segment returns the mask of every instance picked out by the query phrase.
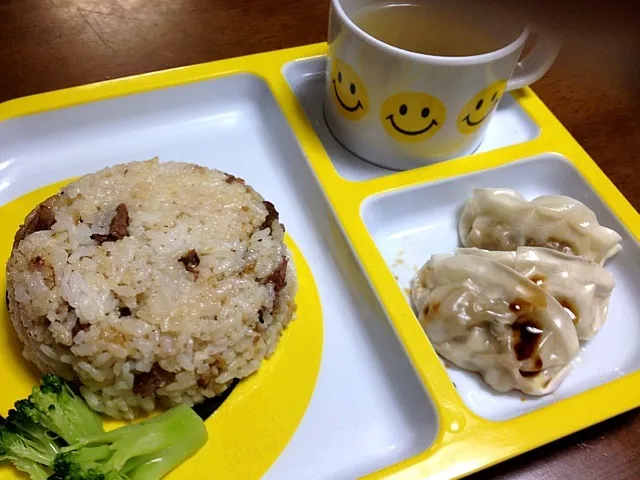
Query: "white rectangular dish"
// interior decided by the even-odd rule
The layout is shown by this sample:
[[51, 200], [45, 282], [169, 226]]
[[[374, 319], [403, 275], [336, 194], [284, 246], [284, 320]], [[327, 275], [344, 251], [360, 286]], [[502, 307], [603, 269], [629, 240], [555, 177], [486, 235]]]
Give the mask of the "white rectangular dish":
[[[640, 303], [634, 294], [640, 281], [640, 216], [529, 88], [504, 96], [484, 142], [472, 155], [399, 173], [368, 164], [349, 153], [332, 137], [323, 121], [322, 94], [325, 44], [319, 44], [105, 82], [11, 101], [0, 105], [0, 255], [7, 259], [19, 217], [12, 209], [17, 197], [29, 200], [35, 189], [118, 163], [151, 158], [197, 163], [239, 176], [278, 207], [300, 273], [299, 315], [282, 337], [290, 367], [286, 377], [287, 391], [265, 392], [268, 376], [279, 377], [279, 351], [253, 376], [240, 384], [207, 423], [209, 442], [197, 455], [174, 471], [169, 478], [208, 478], [214, 456], [227, 458], [220, 477], [242, 479], [278, 479], [427, 478], [441, 480], [462, 477], [640, 405]], [[617, 281], [606, 326], [581, 354], [574, 371], [555, 394], [539, 399], [489, 391], [475, 375], [442, 365], [407, 301], [406, 290], [417, 268], [435, 253], [447, 253], [457, 246], [456, 215], [474, 186], [517, 188], [529, 199], [545, 193], [560, 193], [578, 198], [595, 211], [601, 222], [623, 235], [623, 251], [607, 265]], [[0, 382], [10, 386], [19, 376], [21, 387], [0, 390], [0, 415], [38, 379], [23, 359], [6, 312], [0, 312], [0, 360], [13, 367], [0, 372]], [[285, 403], [292, 384], [309, 386], [293, 412], [276, 403], [258, 402], [269, 396]], [[321, 318], [304, 343], [292, 344], [306, 324], [304, 316]], [[226, 440], [238, 430], [246, 432], [247, 442], [241, 448], [225, 450]], [[17, 478], [13, 470], [0, 466], [0, 480]], [[275, 425], [264, 438], [251, 433], [261, 431], [261, 423]], [[251, 415], [232, 415], [243, 401]]]

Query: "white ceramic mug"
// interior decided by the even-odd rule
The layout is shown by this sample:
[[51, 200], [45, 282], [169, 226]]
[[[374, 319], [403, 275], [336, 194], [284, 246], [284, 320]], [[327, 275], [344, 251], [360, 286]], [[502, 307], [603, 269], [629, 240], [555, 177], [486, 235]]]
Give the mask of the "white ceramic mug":
[[540, 78], [550, 68], [558, 53], [560, 41], [552, 35], [540, 33], [529, 54], [520, 60], [521, 53], [531, 29], [518, 30], [511, 38], [516, 39], [498, 50], [480, 55], [460, 57], [419, 54], [389, 45], [366, 33], [353, 22], [352, 16], [377, 2], [373, 0], [331, 0], [324, 107], [327, 124], [338, 141], [356, 155], [378, 165], [397, 170], [403, 170], [472, 153], [479, 146], [494, 110], [504, 92], [528, 85]]

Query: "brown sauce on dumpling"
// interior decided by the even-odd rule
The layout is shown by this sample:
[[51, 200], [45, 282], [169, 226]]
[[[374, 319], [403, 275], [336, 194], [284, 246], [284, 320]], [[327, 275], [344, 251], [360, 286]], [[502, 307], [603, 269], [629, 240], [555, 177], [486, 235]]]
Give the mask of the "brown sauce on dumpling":
[[516, 321], [512, 326], [512, 331], [514, 350], [517, 360], [521, 361], [529, 359], [536, 353], [543, 334], [543, 330], [535, 320], [527, 317], [526, 312], [521, 311], [525, 308], [520, 304], [513, 303], [509, 306], [513, 311], [523, 312]]
[[519, 372], [523, 377], [532, 377], [536, 376], [540, 374], [543, 368], [543, 363], [541, 357], [538, 355], [536, 355], [533, 361], [533, 367], [529, 370], [520, 369]]

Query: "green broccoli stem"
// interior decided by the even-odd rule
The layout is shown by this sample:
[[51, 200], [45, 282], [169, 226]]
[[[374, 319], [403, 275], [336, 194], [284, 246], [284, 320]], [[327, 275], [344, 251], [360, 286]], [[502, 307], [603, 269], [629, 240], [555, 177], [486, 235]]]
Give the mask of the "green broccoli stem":
[[127, 473], [131, 480], [155, 480], [163, 477], [177, 466], [196, 453], [208, 441], [208, 435], [203, 421], [192, 409], [183, 405], [172, 410], [180, 409], [166, 426], [165, 432], [167, 436], [167, 447], [161, 451], [147, 456], [142, 464]]
[[57, 454], [61, 451], [56, 441], [48, 435], [48, 432], [38, 425], [32, 422], [27, 418], [22, 418], [16, 423], [11, 423], [14, 434], [21, 436], [26, 445], [30, 446], [32, 451], [36, 452], [41, 459], [37, 461], [46, 465], [50, 465]]
[[75, 395], [66, 384], [66, 389], [73, 395], [66, 405], [67, 409], [63, 413], [74, 416], [74, 420], [69, 422], [70, 435], [78, 438], [82, 438], [88, 435], [97, 434], [104, 431], [102, 419], [95, 411], [90, 408], [83, 398]]
[[181, 444], [170, 447], [153, 456], [153, 458], [147, 458], [145, 462], [139, 467], [132, 470], [126, 475], [132, 480], [156, 480], [162, 478], [177, 466], [192, 456], [198, 450], [202, 447], [202, 444], [195, 444], [190, 442], [189, 445]]
[[0, 415], [0, 462], [9, 461], [18, 469], [28, 474], [33, 479], [47, 478], [47, 467], [51, 466], [60, 449], [54, 440], [47, 435], [47, 431], [32, 422], [26, 417], [19, 418], [15, 411], [10, 411], [8, 420]]
[[132, 480], [156, 480], [163, 476], [192, 455], [206, 443], [208, 437], [205, 425], [197, 414], [186, 405], [180, 405], [148, 420], [89, 437], [74, 445], [64, 448], [64, 452], [73, 452], [78, 461], [85, 463], [83, 452], [106, 447], [112, 452], [112, 456], [101, 465], [102, 472], [114, 470], [125, 472]]
[[11, 463], [20, 471], [29, 475], [31, 480], [46, 480], [49, 478], [49, 474], [45, 468], [41, 465], [39, 463], [33, 462], [23, 458], [16, 458], [11, 460]]
[[73, 453], [75, 460], [82, 465], [87, 465], [96, 464], [110, 459], [113, 453], [112, 448], [108, 445], [99, 445], [101, 446], [90, 447], [86, 447], [78, 451]]
[[39, 446], [24, 440], [16, 440], [11, 447], [11, 454], [16, 458], [23, 458], [26, 460], [41, 464], [48, 466], [52, 464], [56, 454], [55, 452], [44, 452], [39, 449]]
[[136, 423], [129, 424], [110, 431], [88, 436], [68, 447], [63, 448], [62, 451], [72, 451], [87, 446], [95, 444], [113, 444], [128, 437], [135, 437], [143, 435], [140, 431], [144, 428], [152, 425], [165, 424], [177, 416], [181, 416], [185, 415], [185, 406], [181, 405], [164, 412], [149, 419]]

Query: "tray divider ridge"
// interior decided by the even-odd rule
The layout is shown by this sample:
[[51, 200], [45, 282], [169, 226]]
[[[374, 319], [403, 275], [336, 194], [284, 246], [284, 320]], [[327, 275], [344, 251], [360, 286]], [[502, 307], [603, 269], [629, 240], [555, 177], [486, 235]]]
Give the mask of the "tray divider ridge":
[[[448, 479], [461, 477], [550, 442], [584, 427], [584, 416], [590, 416], [592, 424], [609, 417], [604, 406], [594, 413], [589, 410], [604, 387], [624, 396], [617, 401], [616, 412], [621, 413], [634, 407], [640, 402], [640, 394], [624, 395], [624, 391], [640, 380], [640, 371], [513, 419], [499, 422], [484, 419], [468, 409], [457, 394], [442, 365], [378, 250], [360, 215], [361, 204], [369, 197], [381, 193], [509, 164], [522, 159], [549, 152], [564, 155], [605, 196], [605, 200], [619, 216], [634, 219], [626, 225], [640, 239], [640, 216], [538, 97], [528, 87], [513, 93], [514, 98], [540, 128], [540, 134], [533, 140], [495, 150], [359, 182], [347, 181], [338, 174], [291, 88], [283, 75], [274, 84], [280, 104], [339, 223], [365, 273], [426, 387], [436, 402], [441, 423], [439, 436], [429, 449], [415, 457], [372, 474], [366, 478], [421, 478]], [[533, 440], [529, 439], [525, 449], [521, 444], [522, 432], [538, 429], [542, 418], [546, 425], [552, 420], [553, 428], [546, 429]], [[584, 412], [581, 420], [579, 415], [567, 421], [566, 411]], [[478, 454], [470, 460], [467, 452], [471, 450]]]

